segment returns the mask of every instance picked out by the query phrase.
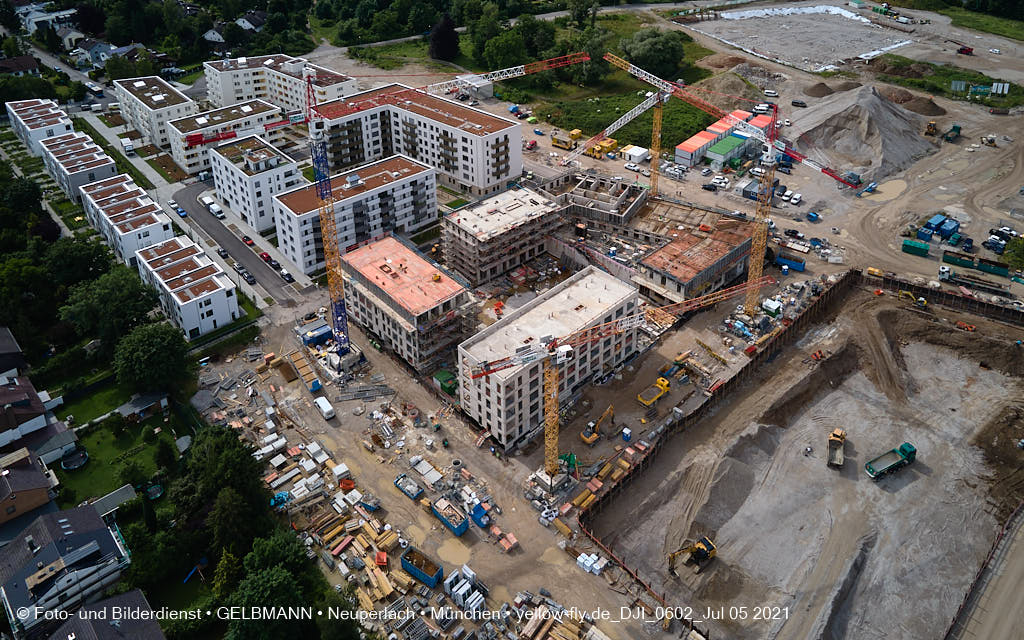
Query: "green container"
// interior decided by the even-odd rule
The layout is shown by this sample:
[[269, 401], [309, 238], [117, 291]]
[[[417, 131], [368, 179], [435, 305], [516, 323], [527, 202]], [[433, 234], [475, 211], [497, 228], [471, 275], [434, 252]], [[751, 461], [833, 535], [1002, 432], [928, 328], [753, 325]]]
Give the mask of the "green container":
[[984, 272], [995, 274], [1005, 277], [1009, 277], [1009, 265], [1002, 263], [996, 263], [979, 260], [978, 264], [976, 268]]
[[974, 257], [947, 250], [943, 252], [942, 262], [968, 268], [974, 268]]
[[902, 247], [902, 251], [910, 254], [928, 257], [929, 253], [929, 244], [922, 242], [909, 239], [904, 239]]

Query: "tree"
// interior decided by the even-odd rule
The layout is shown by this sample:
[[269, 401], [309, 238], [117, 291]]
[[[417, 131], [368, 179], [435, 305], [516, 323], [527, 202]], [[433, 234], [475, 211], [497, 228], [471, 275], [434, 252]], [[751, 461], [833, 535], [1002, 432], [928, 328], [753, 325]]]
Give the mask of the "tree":
[[542, 54], [556, 45], [556, 28], [553, 22], [539, 20], [531, 15], [522, 15], [516, 23], [516, 30], [521, 33], [524, 41], [527, 57], [533, 59], [540, 59], [545, 58]]
[[37, 30], [36, 37], [48, 51], [58, 53], [63, 51], [63, 46], [61, 38], [57, 34], [55, 29], [52, 26], [49, 25]]
[[438, 13], [434, 8], [426, 4], [416, 4], [410, 11], [406, 26], [407, 31], [415, 35], [427, 32], [438, 19]]
[[[231, 606], [242, 607], [245, 611], [252, 607], [298, 607], [307, 604], [292, 574], [282, 567], [273, 567], [254, 573], [250, 573], [241, 581], [229, 600]], [[316, 632], [315, 622], [309, 621], [297, 621], [282, 618], [271, 620], [250, 620], [238, 619], [230, 622], [225, 640], [277, 640], [294, 637], [312, 637]]]
[[502, 32], [487, 42], [484, 51], [484, 55], [488, 68], [495, 69], [501, 69], [511, 67], [525, 62], [525, 46], [522, 34], [518, 29], [509, 29]]
[[361, 28], [366, 29], [370, 27], [373, 17], [377, 10], [377, 4], [372, 0], [361, 0], [356, 7], [355, 16]]
[[43, 257], [43, 264], [50, 273], [54, 284], [60, 287], [69, 287], [85, 281], [93, 280], [110, 270], [111, 264], [111, 254], [106, 245], [96, 240], [75, 235], [60, 238], [49, 247]]
[[9, 58], [12, 58], [20, 56], [24, 54], [24, 50], [16, 35], [11, 37], [4, 38], [2, 42], [2, 50], [4, 55]]
[[429, 56], [434, 59], [449, 61], [453, 61], [459, 54], [459, 34], [455, 29], [455, 25], [450, 15], [446, 13], [434, 27], [430, 34]]
[[101, 422], [101, 428], [109, 431], [114, 437], [118, 439], [122, 437], [126, 434], [126, 419], [118, 412], [115, 411]]
[[179, 330], [167, 323], [159, 322], [136, 327], [118, 342], [114, 355], [114, 366], [119, 383], [132, 387], [140, 391], [150, 391], [171, 388], [177, 383], [181, 382], [187, 377], [189, 367], [187, 355], [188, 346]]
[[70, 99], [73, 101], [79, 102], [85, 99], [87, 92], [87, 88], [84, 83], [75, 80], [70, 86]]
[[571, 21], [575, 23], [580, 30], [585, 30], [588, 26], [593, 27], [596, 25], [596, 17], [600, 9], [600, 0], [567, 0], [567, 7]]
[[124, 265], [117, 265], [108, 272], [93, 281], [80, 284], [72, 289], [66, 305], [60, 308], [61, 319], [72, 324], [83, 335], [93, 335], [100, 339], [107, 353], [111, 353], [120, 340], [132, 329], [144, 322], [158, 302], [158, 296], [154, 290], [142, 283], [137, 274]]
[[472, 44], [472, 55], [475, 61], [482, 65], [486, 65], [486, 58], [485, 49], [488, 42], [499, 34], [502, 29], [498, 19], [498, 7], [492, 3], [487, 3], [484, 7], [482, 15], [470, 28], [470, 33]]
[[271, 536], [257, 539], [253, 542], [252, 549], [244, 558], [243, 563], [248, 576], [276, 567], [283, 568], [296, 578], [302, 595], [307, 598], [313, 598], [317, 589], [319, 572], [310, 572], [312, 562], [306, 557], [304, 547], [292, 532], [282, 529], [276, 529]]
[[627, 60], [657, 76], [665, 78], [673, 78], [683, 61], [685, 53], [683, 42], [676, 31], [661, 31], [657, 29], [651, 28], [641, 30], [635, 33], [632, 38], [623, 40], [620, 45]]
[[1002, 259], [1016, 269], [1024, 268], [1024, 237], [1014, 237], [1007, 244]]
[[370, 28], [377, 40], [388, 40], [402, 35], [402, 27], [394, 11], [388, 10], [376, 12], [372, 19]]
[[590, 85], [598, 82], [609, 72], [609, 64], [602, 59], [610, 33], [601, 27], [589, 27], [580, 34], [572, 39], [572, 50], [587, 52], [590, 57], [590, 61], [574, 65], [567, 68], [572, 79], [575, 84]]
[[143, 495], [142, 498], [142, 508], [144, 523], [147, 530], [151, 533], [155, 533], [159, 527], [156, 513], [151, 500], [147, 496]]
[[22, 27], [11, 0], [2, 0], [0, 3], [0, 24], [7, 28], [8, 32], [15, 33]]
[[118, 478], [121, 483], [131, 485], [134, 487], [141, 485], [146, 481], [146, 474], [135, 460], [129, 460], [120, 466], [118, 473]]
[[216, 552], [226, 551], [239, 554], [250, 548], [256, 538], [267, 531], [266, 522], [260, 512], [265, 510], [266, 505], [246, 501], [241, 495], [230, 486], [225, 486], [218, 494], [206, 523], [211, 535], [211, 547]]
[[330, 21], [335, 19], [335, 8], [333, 4], [326, 0], [320, 0], [315, 7], [315, 17], [321, 21]]
[[225, 41], [226, 46], [230, 48], [236, 47], [244, 43], [248, 38], [248, 34], [243, 28], [234, 22], [228, 22], [222, 29], [222, 35]]
[[[347, 624], [340, 624], [326, 616], [319, 616], [316, 621], [320, 640], [359, 640], [360, 636], [359, 630], [355, 625]], [[333, 610], [338, 611], [347, 610], [351, 611], [354, 607], [351, 602], [347, 599], [346, 595], [355, 596], [354, 591], [344, 595], [336, 592], [332, 589], [325, 592], [316, 606], [320, 610]]]
[[168, 471], [172, 471], [176, 465], [177, 461], [177, 456], [172, 445], [164, 437], [158, 440], [154, 453], [154, 462], [158, 469], [163, 469]]
[[106, 18], [105, 12], [92, 2], [82, 2], [76, 5], [76, 12], [75, 17], [77, 21], [78, 27], [82, 32], [90, 34], [98, 34], [103, 32]]
[[213, 594], [218, 601], [225, 601], [235, 589], [245, 574], [240, 559], [229, 551], [225, 550], [222, 554], [214, 573], [212, 588]]

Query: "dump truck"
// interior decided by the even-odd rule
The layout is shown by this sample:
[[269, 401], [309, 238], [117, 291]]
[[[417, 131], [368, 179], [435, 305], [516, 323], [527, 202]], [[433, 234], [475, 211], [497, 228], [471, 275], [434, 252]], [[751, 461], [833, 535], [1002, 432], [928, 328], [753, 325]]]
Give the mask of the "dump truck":
[[401, 565], [403, 569], [413, 577], [427, 586], [431, 588], [436, 587], [441, 581], [443, 577], [443, 573], [442, 568], [413, 546], [409, 546], [401, 557]]
[[955, 142], [960, 138], [961, 134], [961, 126], [957, 124], [953, 124], [951, 128], [942, 135], [943, 140], [950, 143]]
[[905, 442], [897, 448], [891, 450], [865, 463], [865, 470], [869, 477], [876, 481], [884, 475], [895, 472], [901, 468], [910, 464], [916, 460], [916, 449], [912, 444]]
[[846, 431], [840, 428], [836, 428], [829, 434], [827, 445], [827, 465], [832, 467], [841, 468], [844, 463], [844, 448], [846, 436]]
[[638, 400], [642, 405], [650, 407], [669, 391], [670, 385], [669, 380], [663, 377], [658, 377], [655, 383], [637, 395]]

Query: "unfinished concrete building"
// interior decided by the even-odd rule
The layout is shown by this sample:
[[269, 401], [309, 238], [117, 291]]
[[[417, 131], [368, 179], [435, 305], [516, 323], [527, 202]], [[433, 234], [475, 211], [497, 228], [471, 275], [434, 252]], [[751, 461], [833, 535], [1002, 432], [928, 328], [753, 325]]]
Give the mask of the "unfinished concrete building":
[[486, 283], [544, 252], [544, 239], [564, 222], [560, 213], [566, 207], [537, 192], [523, 188], [515, 188], [485, 199], [470, 207], [463, 208], [445, 216], [442, 223], [445, 261], [449, 267], [455, 270], [474, 286]]
[[377, 241], [366, 244], [344, 255], [341, 262], [349, 317], [402, 358], [417, 372], [424, 373], [443, 359], [449, 350], [465, 336], [465, 318], [473, 306], [473, 301], [466, 285], [444, 269], [395, 237], [390, 235]]
[[[458, 373], [462, 408], [467, 415], [488, 431], [507, 452], [528, 443], [543, 430], [543, 367], [541, 362], [511, 367], [477, 379], [471, 378], [471, 370], [485, 363], [513, 355], [519, 348], [539, 344], [544, 336], [562, 337], [590, 327], [637, 313], [639, 301], [638, 292], [633, 285], [591, 266], [577, 273], [460, 344]], [[637, 348], [637, 328], [633, 327], [592, 345], [577, 347], [572, 359], [559, 365], [559, 400], [562, 405], [570, 403], [593, 378], [605, 375], [633, 354]]]
[[634, 215], [643, 209], [648, 200], [648, 189], [638, 184], [631, 183], [614, 177], [597, 175], [575, 171], [570, 171], [557, 176], [536, 182], [537, 189], [565, 208], [565, 215], [601, 221], [619, 225], [626, 225]]

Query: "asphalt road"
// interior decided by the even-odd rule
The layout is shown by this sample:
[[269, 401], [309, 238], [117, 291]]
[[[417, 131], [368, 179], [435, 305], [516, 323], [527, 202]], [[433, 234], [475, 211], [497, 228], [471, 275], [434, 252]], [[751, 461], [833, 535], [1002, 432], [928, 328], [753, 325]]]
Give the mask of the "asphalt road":
[[[243, 265], [256, 279], [259, 284], [281, 305], [295, 300], [295, 290], [287, 283], [268, 265], [262, 260], [254, 249], [258, 249], [259, 243], [266, 241], [258, 235], [252, 237], [257, 244], [254, 248], [246, 247], [240, 235], [230, 229], [221, 221], [215, 218], [198, 200], [200, 194], [209, 189], [209, 185], [200, 182], [185, 187], [174, 193], [173, 199], [188, 213], [191, 224], [200, 227], [221, 247], [227, 250], [231, 259]], [[238, 279], [238, 274], [231, 269], [230, 274], [233, 279]]]

